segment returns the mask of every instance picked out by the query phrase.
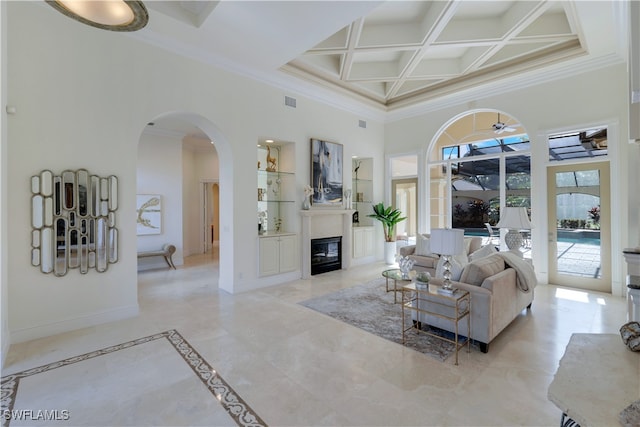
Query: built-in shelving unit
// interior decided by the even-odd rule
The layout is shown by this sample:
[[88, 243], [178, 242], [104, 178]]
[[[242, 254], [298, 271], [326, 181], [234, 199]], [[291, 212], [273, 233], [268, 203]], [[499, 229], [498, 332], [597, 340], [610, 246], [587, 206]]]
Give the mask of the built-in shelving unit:
[[257, 199], [259, 250], [259, 276], [267, 276], [289, 272], [299, 269], [298, 236], [293, 230], [293, 221], [298, 219], [297, 214], [298, 209], [296, 197], [295, 178], [295, 143], [271, 143], [259, 142], [257, 152]]
[[354, 221], [354, 226], [373, 226], [373, 220], [366, 215], [373, 213], [372, 207], [373, 201], [373, 158], [352, 158], [352, 207], [357, 213], [357, 222]]
[[352, 158], [352, 208], [357, 212], [354, 216], [353, 229], [353, 251], [352, 255], [354, 259], [358, 259], [370, 257], [374, 256], [374, 245], [373, 241], [374, 229], [373, 219], [367, 216], [373, 213], [372, 205], [373, 203], [373, 158]]
[[257, 207], [259, 223], [258, 234], [267, 234], [280, 233], [290, 230], [294, 216], [295, 200], [295, 176], [293, 164], [295, 144], [267, 144], [263, 143], [258, 145], [257, 182]]

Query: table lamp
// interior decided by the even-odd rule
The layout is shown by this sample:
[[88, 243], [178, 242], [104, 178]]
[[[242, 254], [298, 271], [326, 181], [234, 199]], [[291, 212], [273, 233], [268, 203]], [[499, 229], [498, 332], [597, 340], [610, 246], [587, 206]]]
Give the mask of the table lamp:
[[506, 228], [509, 230], [505, 236], [505, 242], [510, 251], [515, 253], [522, 258], [522, 254], [520, 251], [520, 247], [522, 246], [523, 240], [520, 230], [530, 230], [532, 227], [528, 217], [526, 207], [504, 207], [501, 212], [500, 219], [496, 227], [501, 228]]
[[452, 290], [451, 281], [451, 274], [450, 270], [451, 266], [450, 259], [453, 255], [464, 253], [464, 229], [431, 229], [430, 240], [431, 252], [442, 255], [444, 260], [443, 266], [444, 270], [443, 274], [444, 280], [442, 288], [448, 290]]

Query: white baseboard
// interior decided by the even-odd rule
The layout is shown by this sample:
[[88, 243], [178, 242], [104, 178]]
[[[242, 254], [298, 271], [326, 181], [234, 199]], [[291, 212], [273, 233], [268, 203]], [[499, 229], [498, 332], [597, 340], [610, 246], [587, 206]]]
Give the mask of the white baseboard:
[[299, 270], [297, 271], [270, 276], [258, 278], [257, 280], [248, 282], [240, 283], [236, 282], [236, 285], [234, 289], [234, 293], [237, 293], [264, 288], [300, 279], [301, 277], [301, 272]]
[[139, 313], [139, 306], [136, 304], [107, 311], [95, 313], [65, 320], [11, 331], [11, 344], [22, 342], [54, 335], [61, 333], [124, 319], [137, 316]]
[[359, 258], [352, 258], [351, 261], [351, 267], [356, 266], [375, 263], [376, 261], [375, 257], [373, 254], [372, 256], [368, 256]]

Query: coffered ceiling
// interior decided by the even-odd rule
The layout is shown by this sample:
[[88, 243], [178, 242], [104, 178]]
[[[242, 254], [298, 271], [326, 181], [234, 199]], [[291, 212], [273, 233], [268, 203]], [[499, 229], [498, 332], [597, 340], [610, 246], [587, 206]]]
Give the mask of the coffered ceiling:
[[322, 83], [342, 88], [386, 106], [417, 101], [522, 71], [559, 61], [585, 53], [579, 32], [580, 28], [570, 2], [530, 1], [390, 1], [382, 4], [307, 50], [284, 66], [282, 70]]
[[194, 58], [305, 96], [312, 97], [355, 111], [367, 111], [374, 117], [379, 118], [471, 91], [484, 90], [484, 95], [498, 93], [536, 81], [568, 76], [578, 71], [624, 60], [624, 16], [619, 13], [626, 3], [617, 1], [475, 0], [403, 1], [275, 1], [271, 0], [171, 1], [145, 0], [150, 16], [149, 25], [131, 36], [185, 56]]

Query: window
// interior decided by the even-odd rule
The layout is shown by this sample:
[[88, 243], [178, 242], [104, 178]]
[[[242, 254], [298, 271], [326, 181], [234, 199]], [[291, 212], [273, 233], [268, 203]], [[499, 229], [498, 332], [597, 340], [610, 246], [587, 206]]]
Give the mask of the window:
[[586, 158], [594, 158], [608, 155], [607, 128], [596, 128], [588, 130], [577, 132], [559, 134], [550, 136], [548, 141], [549, 147], [549, 157], [550, 161], [558, 161], [579, 159]]
[[496, 224], [500, 216], [500, 206], [522, 206], [530, 208], [530, 192], [531, 188], [530, 169], [530, 142], [528, 136], [524, 135], [491, 138], [441, 147], [439, 151], [441, 158], [432, 162], [429, 168], [430, 196], [430, 228], [451, 226], [455, 228], [464, 228], [467, 234], [486, 233], [484, 223]]

